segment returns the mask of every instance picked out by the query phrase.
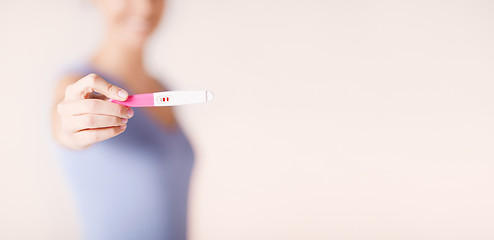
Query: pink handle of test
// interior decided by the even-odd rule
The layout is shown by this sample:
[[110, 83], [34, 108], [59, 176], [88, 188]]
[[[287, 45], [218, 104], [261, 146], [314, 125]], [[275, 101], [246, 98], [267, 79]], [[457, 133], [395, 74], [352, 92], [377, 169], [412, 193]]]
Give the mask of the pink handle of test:
[[119, 101], [111, 99], [110, 98], [110, 102], [112, 102], [120, 104], [129, 107], [150, 107], [154, 106], [154, 98], [153, 93], [145, 93], [147, 94], [142, 94], [130, 95], [127, 99], [126, 101]]

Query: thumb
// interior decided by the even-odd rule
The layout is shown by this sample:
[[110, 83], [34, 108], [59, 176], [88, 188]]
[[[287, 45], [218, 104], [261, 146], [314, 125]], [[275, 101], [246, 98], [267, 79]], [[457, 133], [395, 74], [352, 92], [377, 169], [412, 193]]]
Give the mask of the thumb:
[[80, 99], [82, 96], [87, 95], [88, 92], [92, 92], [93, 90], [99, 93], [104, 95], [109, 98], [121, 101], [125, 101], [128, 97], [128, 92], [121, 88], [109, 83], [96, 74], [92, 73], [87, 75], [68, 87], [66, 91], [66, 97], [73, 99]]

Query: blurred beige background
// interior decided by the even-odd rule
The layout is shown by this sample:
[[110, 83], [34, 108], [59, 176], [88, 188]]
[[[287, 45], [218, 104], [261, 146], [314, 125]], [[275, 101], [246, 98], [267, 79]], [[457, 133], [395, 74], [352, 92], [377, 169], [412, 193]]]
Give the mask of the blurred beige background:
[[[318, 0], [170, 0], [165, 20], [150, 47], [149, 63], [152, 71], [177, 89], [211, 89], [217, 96], [213, 103], [178, 108], [180, 116], [193, 139], [199, 156], [193, 178], [191, 205], [190, 236], [191, 240], [253, 239], [494, 239], [494, 2], [470, 0], [348, 1]], [[50, 149], [49, 114], [52, 87], [63, 67], [87, 56], [97, 44], [101, 30], [98, 14], [88, 0], [1, 0], [0, 5], [0, 70], [1, 92], [0, 149], [0, 239], [78, 239], [80, 230], [69, 189]]]

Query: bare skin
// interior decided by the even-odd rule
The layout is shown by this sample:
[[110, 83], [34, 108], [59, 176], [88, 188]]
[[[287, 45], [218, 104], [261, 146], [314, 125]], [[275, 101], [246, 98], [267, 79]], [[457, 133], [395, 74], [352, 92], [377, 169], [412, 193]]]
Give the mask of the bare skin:
[[[105, 98], [110, 98], [118, 100], [126, 100], [128, 92], [116, 86], [112, 85], [96, 74], [89, 74], [88, 76], [68, 75], [63, 77], [56, 86], [54, 103], [52, 110], [52, 129], [55, 139], [62, 145], [70, 149], [79, 150], [89, 147], [95, 143], [114, 137], [125, 131], [127, 122], [134, 114], [130, 108], [106, 101]], [[100, 71], [119, 78], [127, 88], [135, 94], [167, 90], [146, 71], [144, 64], [144, 50], [146, 42], [160, 21], [164, 6], [164, 0], [93, 0], [103, 15], [107, 28], [104, 40], [99, 50], [94, 54], [90, 61], [91, 65]], [[177, 123], [174, 117], [172, 107], [164, 108], [148, 108], [145, 112], [161, 123], [163, 127], [170, 128], [175, 127]], [[103, 94], [104, 99], [94, 99], [93, 91]]]

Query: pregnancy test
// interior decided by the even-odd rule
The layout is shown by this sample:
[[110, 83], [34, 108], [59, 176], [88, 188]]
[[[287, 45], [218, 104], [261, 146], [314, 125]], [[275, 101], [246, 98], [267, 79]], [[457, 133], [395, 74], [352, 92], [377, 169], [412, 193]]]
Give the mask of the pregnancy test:
[[141, 94], [132, 95], [128, 96], [127, 101], [119, 101], [111, 99], [109, 101], [130, 107], [142, 107], [165, 106], [175, 106], [188, 104], [203, 103], [213, 100], [214, 96], [212, 92], [208, 91], [166, 91], [164, 92], [160, 92]]

